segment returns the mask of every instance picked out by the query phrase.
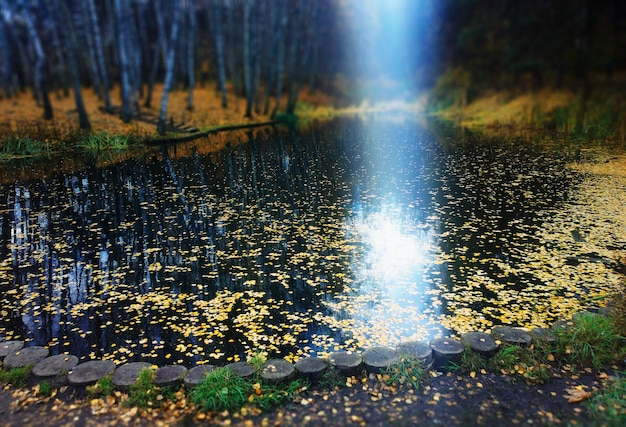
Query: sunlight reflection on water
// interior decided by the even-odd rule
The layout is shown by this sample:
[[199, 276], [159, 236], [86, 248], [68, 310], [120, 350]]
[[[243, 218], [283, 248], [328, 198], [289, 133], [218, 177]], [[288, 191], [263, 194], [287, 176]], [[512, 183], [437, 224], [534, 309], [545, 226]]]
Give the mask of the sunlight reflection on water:
[[[355, 261], [352, 266], [355, 282], [360, 284], [361, 294], [377, 293], [381, 303], [373, 310], [363, 310], [358, 315], [359, 319], [367, 324], [393, 325], [393, 327], [410, 331], [426, 326], [427, 321], [421, 326], [417, 320], [425, 308], [425, 296], [432, 285], [425, 276], [432, 266], [434, 258], [435, 232], [430, 225], [417, 223], [412, 217], [409, 209], [397, 205], [385, 204], [377, 210], [368, 213], [363, 210], [356, 211], [348, 224], [349, 232], [355, 233], [358, 240], [362, 242], [363, 252], [361, 259]], [[429, 315], [437, 314], [429, 307]], [[408, 315], [399, 317], [399, 311]]]
[[[268, 137], [217, 155], [146, 162], [128, 162], [102, 170], [90, 169], [46, 180], [2, 187], [4, 202], [0, 209], [0, 299], [0, 337], [24, 339], [84, 358], [116, 358], [119, 362], [141, 359], [162, 363], [226, 362], [258, 350], [288, 357], [343, 349], [356, 350], [373, 345], [394, 345], [403, 340], [425, 340], [445, 333], [490, 328], [493, 324], [542, 325], [574, 307], [581, 289], [593, 297], [611, 285], [613, 278], [601, 262], [581, 264], [586, 273], [572, 278], [570, 265], [554, 267], [555, 260], [567, 260], [571, 249], [569, 229], [550, 257], [545, 255], [555, 240], [547, 220], [558, 212], [574, 179], [556, 161], [479, 147], [446, 154], [417, 126], [379, 122], [366, 125], [353, 123], [295, 138]], [[591, 290], [587, 279], [590, 267], [598, 270]], [[581, 253], [589, 253], [582, 242], [577, 244]], [[566, 220], [553, 223], [560, 229]]]

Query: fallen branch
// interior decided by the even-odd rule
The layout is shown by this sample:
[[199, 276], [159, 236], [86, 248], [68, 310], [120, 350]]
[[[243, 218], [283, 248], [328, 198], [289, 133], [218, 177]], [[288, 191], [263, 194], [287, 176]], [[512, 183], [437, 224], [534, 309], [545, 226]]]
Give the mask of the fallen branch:
[[207, 130], [177, 137], [159, 137], [146, 139], [144, 142], [149, 145], [172, 144], [191, 141], [197, 139], [202, 138], [215, 133], [234, 130], [249, 129], [266, 126], [272, 126], [283, 122], [274, 120], [273, 121], [244, 124], [217, 126]]

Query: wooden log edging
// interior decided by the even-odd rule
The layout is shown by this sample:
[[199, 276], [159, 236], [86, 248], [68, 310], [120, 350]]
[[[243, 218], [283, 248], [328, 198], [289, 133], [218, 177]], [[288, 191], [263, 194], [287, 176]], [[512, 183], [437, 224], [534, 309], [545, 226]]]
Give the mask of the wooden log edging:
[[[331, 353], [327, 358], [312, 356], [302, 358], [294, 364], [284, 359], [269, 359], [258, 372], [247, 362], [230, 363], [225, 366], [241, 377], [250, 377], [258, 373], [264, 381], [274, 383], [289, 381], [297, 376], [316, 383], [328, 369], [334, 369], [346, 377], [356, 376], [363, 372], [377, 373], [407, 357], [418, 359], [426, 369], [438, 368], [447, 364], [459, 362], [464, 352], [472, 351], [486, 358], [492, 357], [497, 351], [501, 341], [514, 345], [527, 346], [533, 341], [548, 342], [554, 339], [554, 329], [536, 328], [528, 332], [522, 328], [494, 327], [491, 334], [480, 332], [469, 332], [458, 338], [451, 337], [434, 339], [429, 342], [418, 341], [402, 342], [394, 348], [376, 346], [366, 349], [362, 352], [338, 351]], [[209, 364], [200, 364], [189, 369], [180, 365], [168, 365], [160, 367], [144, 362], [128, 362], [118, 366], [113, 361], [96, 359], [77, 364], [78, 358], [72, 355], [64, 354], [49, 356], [47, 348], [38, 346], [24, 347], [24, 341], [11, 340], [0, 342], [0, 362], [4, 368], [9, 368], [34, 365], [31, 376], [38, 381], [65, 376], [65, 382], [74, 387], [86, 387], [111, 374], [114, 386], [119, 390], [126, 391], [137, 378], [142, 369], [150, 368], [155, 370], [156, 386], [181, 386], [191, 389], [200, 384], [205, 375], [217, 367]], [[559, 327], [564, 321], [556, 321], [552, 328]]]

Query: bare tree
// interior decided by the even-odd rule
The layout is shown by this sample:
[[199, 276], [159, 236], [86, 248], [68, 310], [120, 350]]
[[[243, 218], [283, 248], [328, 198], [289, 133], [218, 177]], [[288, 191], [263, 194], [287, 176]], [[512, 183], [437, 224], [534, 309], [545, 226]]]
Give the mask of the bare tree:
[[127, 48], [127, 41], [128, 34], [126, 22], [127, 8], [127, 0], [114, 0], [115, 15], [117, 26], [117, 44], [119, 60], [120, 86], [122, 102], [120, 117], [124, 122], [128, 122], [132, 119], [133, 113], [131, 102], [130, 69]]
[[[4, 14], [0, 14], [0, 68], [0, 81], [4, 92], [7, 97], [11, 96], [13, 92], [13, 88], [11, 86], [11, 77], [13, 70], [13, 64], [11, 60], [11, 51], [7, 34]], [[3, 6], [1, 2], [0, 6]]]
[[193, 110], [193, 91], [195, 87], [195, 42], [197, 29], [196, 18], [196, 9], [194, 0], [189, 0], [186, 4], [186, 15], [188, 20], [187, 23], [188, 25], [186, 37], [187, 37], [186, 51], [187, 59], [188, 86], [187, 107], [188, 110]]
[[67, 7], [63, 0], [53, 0], [54, 8], [56, 12], [56, 20], [61, 38], [66, 48], [66, 53], [68, 60], [72, 83], [75, 101], [79, 118], [79, 127], [82, 129], [89, 129], [90, 125], [82, 97], [78, 63], [76, 59], [76, 42], [73, 29], [71, 16]]
[[95, 54], [97, 62], [97, 68], [102, 90], [101, 96], [104, 98], [105, 106], [106, 111], [111, 112], [112, 108], [110, 98], [110, 87], [107, 68], [105, 61], [103, 46], [94, 0], [86, 0], [89, 17], [89, 24], [92, 32], [94, 43]]
[[158, 2], [154, 2], [154, 6], [156, 21], [157, 22], [158, 36], [157, 43], [154, 44], [153, 57], [151, 67], [148, 84], [148, 91], [144, 105], [145, 107], [150, 108], [151, 104], [153, 90], [156, 79], [161, 57], [165, 57], [167, 54], [165, 22], [161, 6]]
[[[35, 92], [38, 98], [40, 97], [44, 109], [43, 118], [49, 120], [53, 118], [53, 112], [46, 83], [46, 57], [41, 40], [37, 32], [35, 24], [28, 5], [24, 0], [19, 0], [18, 4], [21, 8], [23, 12], [22, 18], [26, 25], [30, 41], [35, 53], [35, 63], [34, 78]], [[2, 0], [2, 8], [6, 7], [6, 2]]]
[[275, 106], [272, 112], [272, 117], [274, 117], [280, 108], [283, 86], [284, 59], [285, 53], [285, 42], [288, 19], [288, 4], [286, 0], [279, 0], [276, 7], [278, 7], [281, 11], [277, 30], [278, 32], [277, 38], [278, 42], [276, 58], [276, 101]]
[[221, 93], [222, 107], [227, 108], [228, 104], [226, 88], [226, 79], [224, 51], [224, 39], [222, 22], [223, 10], [221, 0], [213, 0], [208, 6], [209, 21], [214, 30], [214, 35], [218, 74], [218, 86]]
[[174, 12], [171, 26], [170, 35], [167, 48], [167, 55], [165, 64], [166, 72], [164, 84], [159, 117], [157, 125], [157, 130], [159, 134], [165, 133], [166, 125], [166, 118], [169, 92], [171, 88], [174, 72], [174, 67], [176, 48], [176, 42], [178, 35], [179, 17], [181, 13], [181, 8], [180, 1], [186, 1], [184, 0], [175, 0], [174, 7]]
[[301, 38], [303, 38], [302, 52], [294, 59], [295, 67], [292, 71], [295, 82], [295, 87], [290, 89], [288, 99], [287, 112], [293, 115], [297, 103], [302, 85], [304, 81], [305, 71], [310, 65], [310, 60], [313, 40], [315, 36], [314, 31], [319, 8], [319, 2], [309, 2], [307, 11], [301, 17], [302, 21], [298, 26]]
[[251, 17], [251, 0], [243, 0], [243, 47], [242, 51], [243, 57], [243, 62], [244, 84], [246, 100], [246, 107], [244, 116], [249, 118], [252, 117], [252, 110], [253, 94], [252, 79], [251, 36], [251, 27], [250, 23]]

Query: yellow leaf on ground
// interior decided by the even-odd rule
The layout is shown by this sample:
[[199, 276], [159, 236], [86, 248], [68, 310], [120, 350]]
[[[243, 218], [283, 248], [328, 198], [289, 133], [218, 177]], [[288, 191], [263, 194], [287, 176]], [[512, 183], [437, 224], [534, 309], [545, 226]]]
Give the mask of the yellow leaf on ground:
[[568, 401], [570, 403], [575, 403], [580, 402], [592, 396], [592, 393], [582, 389], [570, 388], [565, 390], [566, 394], [564, 396]]

